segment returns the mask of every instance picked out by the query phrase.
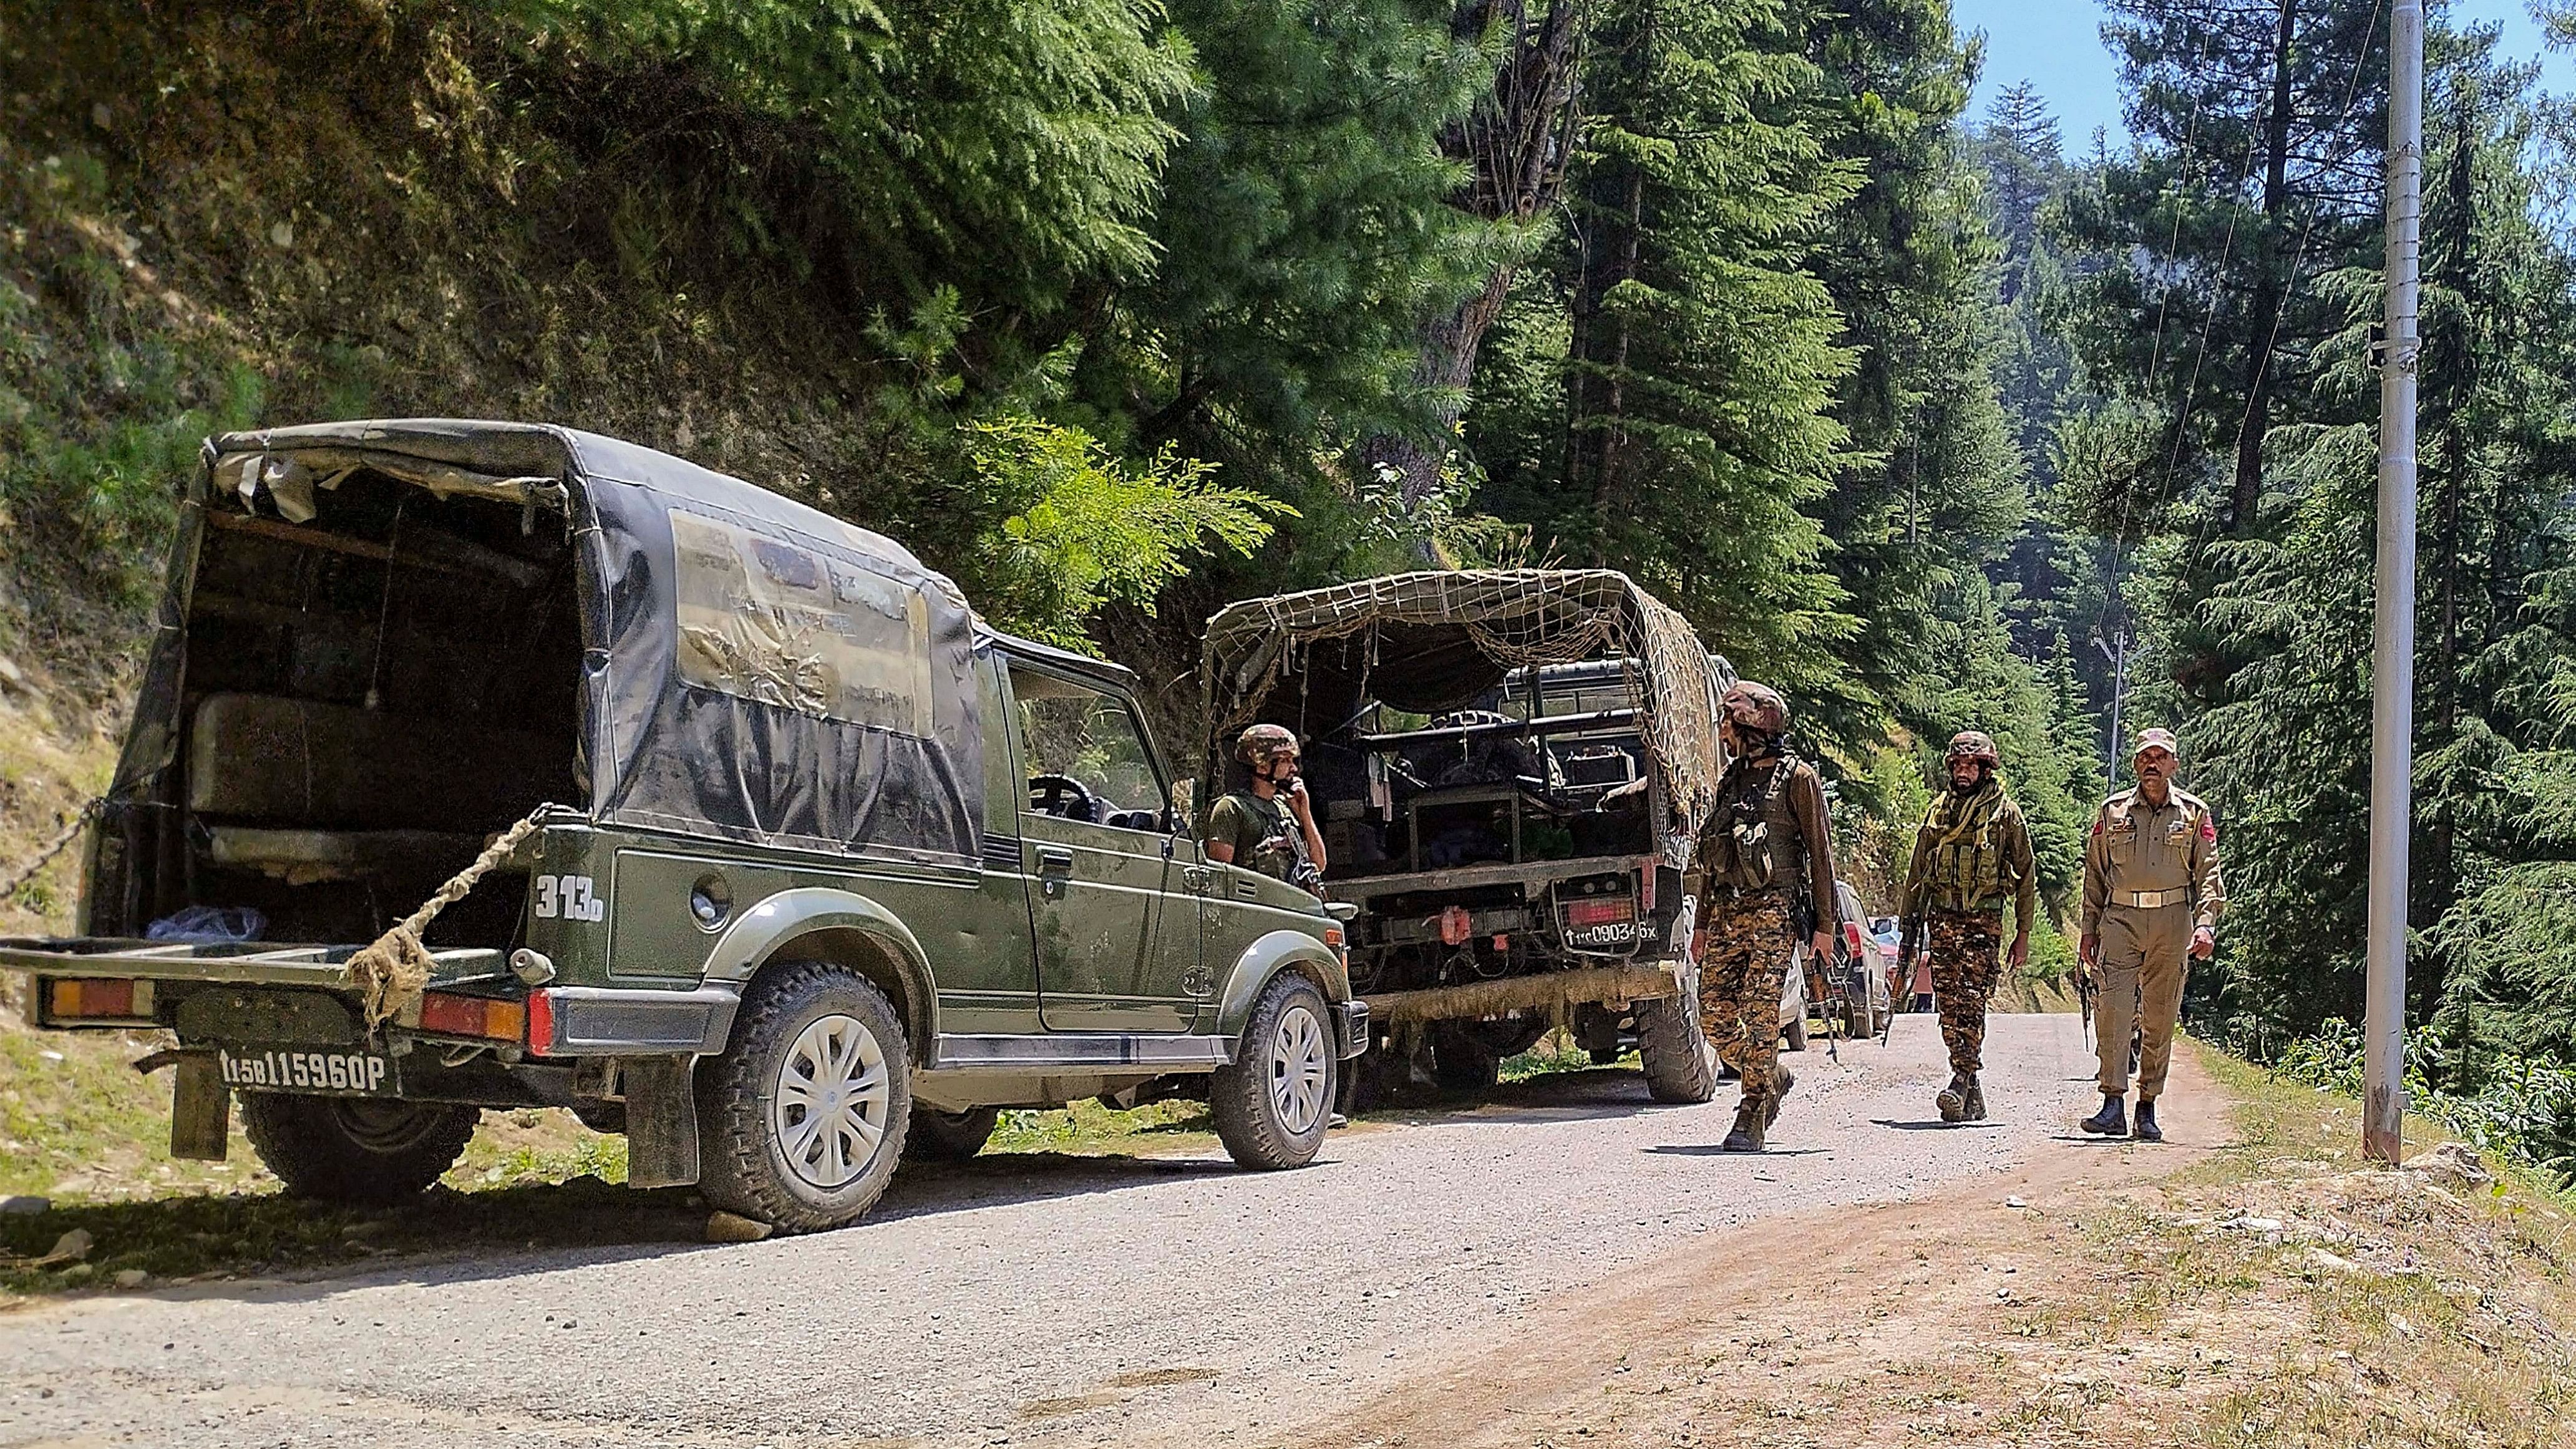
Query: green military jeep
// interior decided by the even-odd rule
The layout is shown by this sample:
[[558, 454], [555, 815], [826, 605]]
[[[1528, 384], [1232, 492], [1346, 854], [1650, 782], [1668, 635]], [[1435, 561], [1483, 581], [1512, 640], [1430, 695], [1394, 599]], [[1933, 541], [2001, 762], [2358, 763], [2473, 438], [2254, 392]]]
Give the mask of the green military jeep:
[[[710, 1203], [795, 1231], [847, 1224], [874, 1204], [901, 1158], [975, 1153], [1004, 1107], [1205, 1097], [1227, 1149], [1248, 1168], [1302, 1166], [1319, 1150], [1341, 1064], [1367, 1043], [1366, 1008], [1351, 999], [1340, 924], [1306, 892], [1203, 857], [1119, 667], [996, 633], [900, 544], [650, 449], [556, 427], [418, 420], [310, 426], [212, 439], [189, 491], [135, 718], [89, 857], [80, 937], [0, 940], [0, 966], [32, 974], [31, 1018], [47, 1029], [167, 1027], [177, 1046], [144, 1064], [175, 1066], [173, 1152], [220, 1158], [236, 1094], [254, 1147], [292, 1191], [378, 1201], [421, 1190], [454, 1163], [484, 1107], [560, 1106], [628, 1139], [635, 1185], [699, 1183]], [[396, 925], [478, 856], [487, 872], [410, 939]]]

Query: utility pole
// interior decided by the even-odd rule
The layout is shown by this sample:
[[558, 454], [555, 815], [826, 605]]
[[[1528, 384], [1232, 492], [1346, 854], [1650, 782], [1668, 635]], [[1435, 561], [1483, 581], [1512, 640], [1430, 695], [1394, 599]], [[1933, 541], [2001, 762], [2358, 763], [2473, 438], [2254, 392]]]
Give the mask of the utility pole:
[[2106, 643], [2097, 631], [2092, 641], [2114, 668], [2113, 689], [2106, 746], [2105, 791], [2116, 791], [2123, 740], [2122, 736], [2126, 661], [2133, 639], [2124, 623], [2113, 635], [2115, 643]]
[[2417, 470], [2416, 431], [2424, 54], [2424, 0], [2396, 0], [2391, 9], [2389, 135], [2386, 152], [2385, 351], [2382, 363], [2374, 628], [2372, 770], [2370, 821], [2363, 1146], [2366, 1159], [2389, 1165], [2401, 1159], [2404, 1106], [2405, 994], [2410, 836]]

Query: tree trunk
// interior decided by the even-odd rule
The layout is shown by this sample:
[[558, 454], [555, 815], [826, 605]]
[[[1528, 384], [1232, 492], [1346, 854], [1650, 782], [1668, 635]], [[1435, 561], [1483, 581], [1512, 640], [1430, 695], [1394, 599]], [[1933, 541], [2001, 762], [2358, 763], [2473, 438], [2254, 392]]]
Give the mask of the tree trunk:
[[[1481, 37], [1502, 26], [1511, 37], [1491, 89], [1467, 119], [1444, 137], [1443, 151], [1468, 165], [1468, 180], [1450, 204], [1483, 221], [1528, 224], [1554, 206], [1559, 196], [1579, 114], [1578, 75], [1591, 0], [1460, 0], [1453, 14], [1453, 33], [1463, 38]], [[1409, 515], [1436, 491], [1483, 337], [1502, 307], [1518, 268], [1506, 262], [1454, 311], [1425, 325], [1414, 382], [1434, 397], [1429, 434], [1383, 434], [1364, 441], [1359, 451], [1363, 465], [1394, 483]]]
[[2296, 11], [2296, 0], [2280, 0], [2272, 57], [2272, 82], [2264, 135], [2263, 233], [2260, 242], [2261, 259], [2250, 321], [2250, 386], [2238, 437], [2228, 519], [2231, 534], [2245, 534], [2257, 523], [2262, 487], [2262, 450], [2268, 430], [2272, 380], [2270, 366], [2286, 301], [2286, 279], [2281, 275], [2280, 232], [2286, 206], [2292, 125], [2291, 49]]

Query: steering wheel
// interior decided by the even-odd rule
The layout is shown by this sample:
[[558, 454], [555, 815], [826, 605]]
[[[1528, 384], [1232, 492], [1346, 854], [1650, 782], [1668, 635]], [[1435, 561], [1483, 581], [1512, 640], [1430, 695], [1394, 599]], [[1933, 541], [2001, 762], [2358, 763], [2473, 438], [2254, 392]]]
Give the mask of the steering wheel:
[[1099, 799], [1091, 789], [1074, 777], [1062, 774], [1042, 774], [1029, 779], [1030, 808], [1037, 813], [1086, 822], [1096, 822], [1099, 817]]

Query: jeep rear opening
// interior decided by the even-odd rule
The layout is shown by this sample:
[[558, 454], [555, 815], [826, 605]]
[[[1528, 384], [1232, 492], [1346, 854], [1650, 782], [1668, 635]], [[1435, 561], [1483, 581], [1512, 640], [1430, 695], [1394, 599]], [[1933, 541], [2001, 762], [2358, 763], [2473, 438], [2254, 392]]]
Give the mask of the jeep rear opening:
[[1406, 574], [1232, 605], [1210, 619], [1204, 651], [1212, 762], [1235, 732], [1256, 721], [1283, 724], [1305, 739], [1304, 767], [1330, 862], [1326, 894], [1353, 907], [1350, 973], [1383, 1043], [1353, 1079], [1362, 1098], [1428, 1084], [1469, 1090], [1493, 1085], [1499, 1062], [1561, 1025], [1606, 1062], [1635, 1040], [1655, 1099], [1698, 1103], [1714, 1094], [1717, 1065], [1697, 1026], [1688, 867], [1721, 770], [1713, 709], [1729, 672], [1676, 613], [1615, 571], [1498, 570]]
[[792, 1230], [846, 1223], [876, 1201], [900, 1156], [974, 1153], [1003, 1107], [1202, 1096], [1238, 1162], [1300, 1166], [1320, 1148], [1343, 1059], [1366, 1044], [1334, 921], [1309, 894], [1201, 856], [1122, 669], [986, 629], [953, 586], [892, 541], [655, 451], [561, 428], [422, 420], [314, 426], [213, 439], [189, 490], [132, 727], [90, 851], [80, 937], [0, 940], [0, 967], [32, 974], [31, 1016], [43, 1028], [172, 1030], [174, 1154], [222, 1157], [234, 1098], [259, 1155], [295, 1192], [379, 1201], [422, 1189], [456, 1160], [484, 1106], [558, 1105], [628, 1139], [633, 1184], [700, 1183], [711, 1203]]

